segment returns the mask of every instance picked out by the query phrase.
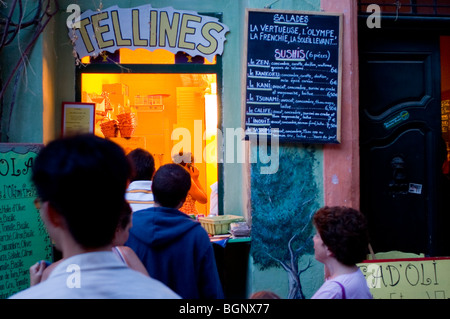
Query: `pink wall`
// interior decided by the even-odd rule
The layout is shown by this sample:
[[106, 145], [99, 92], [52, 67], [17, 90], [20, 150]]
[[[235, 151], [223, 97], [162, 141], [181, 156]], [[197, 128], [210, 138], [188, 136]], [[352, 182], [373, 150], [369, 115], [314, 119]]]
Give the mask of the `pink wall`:
[[343, 13], [342, 79], [341, 120], [341, 143], [337, 145], [324, 145], [324, 201], [325, 205], [340, 205], [351, 206], [355, 208], [360, 208], [359, 148], [359, 96], [357, 22], [357, 2], [353, 0], [321, 0], [321, 8], [324, 12], [335, 13]]
[[442, 100], [450, 99], [450, 55], [447, 54], [450, 52], [450, 36], [440, 36], [441, 62], [441, 82]]

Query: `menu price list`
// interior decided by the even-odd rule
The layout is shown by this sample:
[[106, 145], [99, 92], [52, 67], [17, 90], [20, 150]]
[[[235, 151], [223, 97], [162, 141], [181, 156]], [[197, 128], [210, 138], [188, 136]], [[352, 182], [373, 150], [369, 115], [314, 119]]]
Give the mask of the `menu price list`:
[[38, 211], [34, 205], [34, 200], [37, 196], [34, 188], [30, 179], [32, 162], [34, 154], [17, 154], [13, 152], [0, 153], [0, 173], [1, 177], [0, 188], [0, 299], [5, 299], [13, 294], [29, 287], [29, 267], [40, 260], [52, 260], [52, 254], [51, 243]]
[[281, 141], [292, 141], [326, 143], [337, 143], [339, 138], [339, 65], [339, 31], [340, 23], [339, 16], [319, 15], [310, 15], [299, 13], [286, 13], [282, 14], [270, 12], [250, 11], [248, 15], [247, 71], [246, 75], [245, 116], [246, 134], [271, 134], [273, 128], [278, 128], [278, 136]]

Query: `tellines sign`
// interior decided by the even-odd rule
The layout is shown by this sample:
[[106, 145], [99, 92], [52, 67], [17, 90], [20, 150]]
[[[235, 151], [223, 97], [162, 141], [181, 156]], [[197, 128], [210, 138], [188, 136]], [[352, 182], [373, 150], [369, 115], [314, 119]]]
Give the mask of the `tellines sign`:
[[113, 52], [120, 48], [128, 48], [133, 50], [143, 48], [152, 51], [158, 49], [164, 49], [174, 53], [183, 51], [192, 56], [200, 55], [211, 61], [216, 54], [222, 55], [225, 39], [225, 34], [230, 30], [227, 26], [218, 22], [217, 18], [201, 15], [192, 11], [176, 10], [171, 7], [156, 9], [147, 4], [136, 8], [121, 8], [114, 6], [101, 11], [86, 10], [77, 18], [76, 16], [68, 34], [80, 59], [86, 56], [96, 56], [103, 51]]

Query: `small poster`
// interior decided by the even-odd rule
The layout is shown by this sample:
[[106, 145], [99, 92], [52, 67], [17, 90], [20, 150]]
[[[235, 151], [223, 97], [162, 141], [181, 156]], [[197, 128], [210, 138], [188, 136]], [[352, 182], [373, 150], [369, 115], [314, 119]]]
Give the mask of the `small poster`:
[[67, 102], [63, 102], [62, 119], [62, 135], [66, 136], [85, 133], [94, 133], [95, 117], [95, 103], [87, 103]]

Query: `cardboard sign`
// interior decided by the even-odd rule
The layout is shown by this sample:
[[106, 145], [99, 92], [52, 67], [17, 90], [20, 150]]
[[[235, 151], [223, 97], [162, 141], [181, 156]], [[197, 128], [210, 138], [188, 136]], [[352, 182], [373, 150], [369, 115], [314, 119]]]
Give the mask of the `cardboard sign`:
[[136, 8], [120, 8], [116, 6], [100, 11], [87, 10], [72, 24], [73, 28], [69, 28], [68, 34], [80, 59], [85, 56], [96, 56], [103, 51], [113, 52], [121, 48], [128, 48], [133, 50], [141, 48], [151, 51], [158, 49], [165, 49], [175, 54], [181, 50], [194, 57], [200, 55], [212, 62], [214, 55], [222, 55], [225, 39], [225, 34], [230, 30], [227, 26], [218, 22], [217, 18], [201, 15], [192, 11], [176, 10], [171, 7], [156, 9], [147, 4]]
[[243, 122], [247, 136], [254, 134], [271, 134], [277, 128], [280, 142], [334, 143], [340, 142], [341, 53], [342, 16], [338, 14], [328, 14], [315, 12], [283, 11], [260, 9], [247, 9], [246, 16], [245, 78], [243, 82], [246, 86], [243, 90], [243, 102], [245, 111]]
[[0, 144], [0, 274], [0, 299], [4, 299], [21, 290], [28, 288], [29, 284], [29, 267], [40, 260], [52, 261], [52, 250], [51, 243], [38, 211], [34, 205], [34, 201], [37, 196], [35, 189], [30, 179], [34, 159], [42, 146], [38, 144]]
[[445, 257], [441, 258], [428, 258], [372, 260], [357, 264], [365, 276], [372, 294], [375, 299], [446, 299], [450, 298], [450, 257]]

